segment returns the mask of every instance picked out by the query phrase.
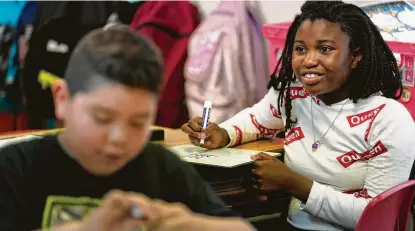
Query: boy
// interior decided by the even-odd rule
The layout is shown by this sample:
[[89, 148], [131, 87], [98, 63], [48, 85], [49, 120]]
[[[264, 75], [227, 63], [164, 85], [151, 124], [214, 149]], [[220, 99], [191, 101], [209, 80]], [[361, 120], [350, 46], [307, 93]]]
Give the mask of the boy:
[[[157, 97], [162, 84], [163, 66], [160, 54], [154, 50], [147, 40], [133, 32], [126, 26], [117, 25], [104, 29], [98, 29], [90, 33], [79, 42], [70, 59], [65, 75], [65, 81], [57, 82], [53, 89], [56, 116], [65, 122], [65, 130], [62, 134], [38, 138], [5, 147], [0, 150], [0, 231], [17, 230], [47, 229], [60, 225], [54, 230], [99, 231], [125, 230], [123, 228], [148, 227], [153, 230], [252, 230], [251, 226], [238, 218], [216, 218], [212, 216], [229, 217], [233, 215], [190, 166], [182, 162], [173, 154], [161, 147], [148, 143], [151, 125], [156, 115]], [[130, 211], [136, 205], [140, 210], [142, 218], [131, 218]], [[170, 204], [174, 202], [182, 204]]]

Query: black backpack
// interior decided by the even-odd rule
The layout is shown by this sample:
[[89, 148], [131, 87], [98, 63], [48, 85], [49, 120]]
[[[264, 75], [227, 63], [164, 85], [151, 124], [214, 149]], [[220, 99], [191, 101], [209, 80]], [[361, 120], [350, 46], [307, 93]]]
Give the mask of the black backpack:
[[39, 72], [44, 71], [59, 77], [64, 77], [64, 73], [71, 54], [80, 39], [93, 29], [99, 28], [105, 26], [110, 15], [115, 12], [123, 16], [120, 20], [131, 20], [132, 15], [140, 4], [121, 3], [96, 1], [63, 1], [45, 2], [41, 1], [39, 7], [38, 16], [35, 25], [35, 31], [32, 36], [30, 42], [29, 51], [26, 57], [24, 72], [22, 79], [23, 85], [23, 89], [26, 99], [26, 106], [29, 120], [28, 125], [29, 129], [44, 129], [46, 120], [55, 120], [54, 105], [50, 87], [43, 88], [39, 81]]
[[89, 26], [83, 26], [75, 23], [69, 18], [63, 17], [51, 21], [41, 27], [39, 31], [34, 34], [30, 42], [30, 49], [27, 55], [23, 77], [23, 87], [26, 98], [26, 103], [29, 119], [28, 123], [29, 129], [40, 129], [44, 128], [44, 121], [50, 119], [55, 119], [53, 100], [50, 87], [43, 88], [39, 81], [39, 72], [46, 71], [60, 77], [64, 76], [65, 69], [72, 51], [80, 39], [87, 33], [93, 29], [104, 26], [103, 25]]

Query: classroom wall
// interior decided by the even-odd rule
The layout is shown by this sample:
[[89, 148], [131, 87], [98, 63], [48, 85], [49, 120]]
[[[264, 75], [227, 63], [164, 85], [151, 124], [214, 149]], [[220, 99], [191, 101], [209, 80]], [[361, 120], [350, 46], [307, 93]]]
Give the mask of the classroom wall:
[[[306, 1], [304, 0], [283, 0], [279, 1], [275, 0], [250, 0], [250, 3], [257, 7], [260, 14], [259, 16], [257, 11], [255, 14], [263, 25], [263, 23], [283, 22], [292, 21], [295, 15], [300, 12], [301, 5]], [[199, 9], [202, 16], [203, 17], [209, 13], [216, 8], [218, 4], [221, 0], [191, 0]], [[342, 0], [345, 2], [360, 5], [376, 2], [389, 1], [387, 0], [370, 1], [356, 0]], [[269, 45], [267, 40], [265, 39], [266, 50], [268, 50]], [[415, 6], [415, 0], [409, 2]], [[284, 7], [281, 6], [284, 5]]]
[[[277, 22], [290, 21], [294, 18], [295, 14], [300, 12], [300, 7], [305, 2], [300, 0], [284, 1], [256, 1], [252, 0], [250, 4], [257, 4], [262, 14], [263, 19], [263, 23]], [[199, 7], [202, 15], [206, 15], [214, 9], [215, 9], [219, 1], [220, 0], [208, 0], [210, 1], [202, 0], [198, 1], [194, 0], [192, 2]], [[375, 1], [349, 0], [344, 1], [358, 5], [370, 3]], [[415, 5], [415, 1], [409, 1], [414, 5]], [[281, 6], [284, 5], [284, 7]]]

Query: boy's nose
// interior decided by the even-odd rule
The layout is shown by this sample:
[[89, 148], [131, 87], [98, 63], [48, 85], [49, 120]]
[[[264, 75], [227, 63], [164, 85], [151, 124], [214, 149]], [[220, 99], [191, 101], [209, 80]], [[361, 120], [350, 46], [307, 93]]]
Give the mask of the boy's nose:
[[108, 142], [114, 145], [119, 146], [120, 146], [127, 142], [128, 138], [128, 134], [127, 130], [124, 126], [118, 125], [117, 126], [113, 126], [110, 130], [109, 134], [108, 135]]

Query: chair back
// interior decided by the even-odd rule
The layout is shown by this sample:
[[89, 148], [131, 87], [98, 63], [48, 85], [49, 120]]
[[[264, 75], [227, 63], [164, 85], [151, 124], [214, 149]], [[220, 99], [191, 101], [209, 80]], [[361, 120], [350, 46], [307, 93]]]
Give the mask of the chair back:
[[411, 206], [415, 191], [415, 180], [409, 180], [394, 187], [375, 197], [366, 207], [354, 231], [405, 231]]

